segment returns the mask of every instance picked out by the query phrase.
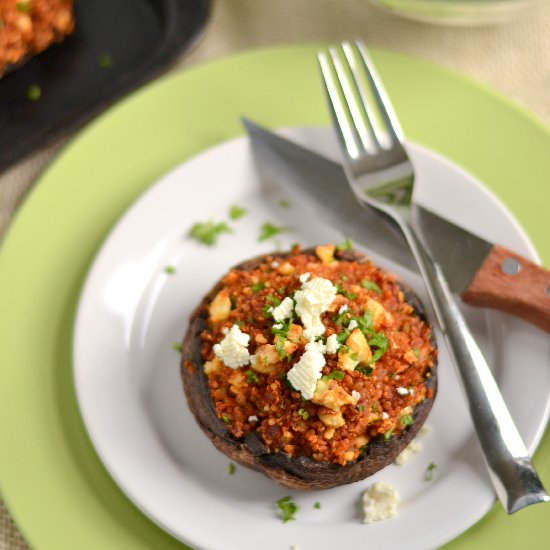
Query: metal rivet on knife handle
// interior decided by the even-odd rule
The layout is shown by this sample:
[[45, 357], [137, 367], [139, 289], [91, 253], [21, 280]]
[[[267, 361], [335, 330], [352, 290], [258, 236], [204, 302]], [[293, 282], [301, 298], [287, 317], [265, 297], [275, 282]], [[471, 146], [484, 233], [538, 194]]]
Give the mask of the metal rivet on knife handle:
[[505, 274], [510, 275], [515, 275], [519, 273], [521, 269], [521, 264], [516, 259], [512, 258], [506, 258], [502, 263], [502, 270]]
[[481, 267], [477, 272], [462, 296], [465, 302], [474, 305], [499, 309], [520, 317], [550, 333], [550, 302], [549, 298], [550, 276], [550, 271], [498, 245], [494, 245]]

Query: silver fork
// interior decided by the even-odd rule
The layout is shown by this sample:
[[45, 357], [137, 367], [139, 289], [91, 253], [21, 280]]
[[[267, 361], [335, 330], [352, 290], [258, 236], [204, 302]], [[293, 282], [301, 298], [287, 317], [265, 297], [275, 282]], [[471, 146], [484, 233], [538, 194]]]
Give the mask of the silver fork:
[[[528, 453], [487, 364], [451, 294], [440, 267], [428, 251], [416, 229], [413, 217], [412, 202], [414, 183], [414, 169], [402, 144], [403, 133], [385, 91], [363, 44], [344, 42], [341, 49], [332, 48], [318, 54], [319, 61], [333, 120], [341, 146], [346, 174], [357, 199], [366, 208], [372, 208], [401, 232], [408, 243], [417, 262], [453, 361], [459, 373], [481, 449], [496, 493], [508, 513], [512, 513], [530, 504], [550, 500], [530, 461]], [[367, 94], [368, 88], [371, 92], [385, 131], [378, 130], [376, 118]]]

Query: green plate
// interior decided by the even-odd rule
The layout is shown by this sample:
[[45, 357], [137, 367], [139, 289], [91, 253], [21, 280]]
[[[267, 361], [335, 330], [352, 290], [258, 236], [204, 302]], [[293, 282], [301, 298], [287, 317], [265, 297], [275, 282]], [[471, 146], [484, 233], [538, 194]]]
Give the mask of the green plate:
[[[71, 376], [71, 349], [72, 327], [80, 288], [98, 247], [121, 214], [142, 192], [169, 169], [202, 150], [242, 133], [238, 116], [245, 115], [269, 126], [330, 124], [312, 46], [296, 46], [249, 52], [205, 65], [163, 79], [139, 91], [95, 121], [72, 142], [46, 172], [22, 206], [4, 242], [0, 257], [0, 424], [2, 492], [8, 506], [32, 546], [38, 549], [164, 549], [184, 547], [143, 516], [112, 481], [92, 448], [78, 412]], [[515, 215], [532, 239], [546, 265], [550, 262], [547, 209], [550, 199], [550, 132], [532, 117], [497, 95], [463, 78], [421, 60], [377, 50], [373, 54], [409, 138], [446, 155], [485, 182]], [[542, 548], [547, 542], [548, 506], [538, 505], [508, 518], [498, 505], [481, 521], [447, 546], [451, 549]], [[545, 484], [550, 487], [550, 437], [547, 433], [534, 459]]]

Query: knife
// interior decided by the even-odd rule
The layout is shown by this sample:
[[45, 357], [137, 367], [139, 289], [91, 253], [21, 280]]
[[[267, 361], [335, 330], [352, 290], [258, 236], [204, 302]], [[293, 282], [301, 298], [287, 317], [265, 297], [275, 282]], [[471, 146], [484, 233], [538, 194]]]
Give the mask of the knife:
[[[550, 271], [500, 245], [491, 243], [421, 207], [417, 206], [417, 217], [432, 252], [442, 267], [451, 289], [470, 305], [497, 309], [524, 319], [550, 333]], [[289, 192], [306, 200], [329, 225], [339, 228], [345, 235], [406, 267], [416, 270], [416, 262], [402, 238], [379, 222], [379, 218], [362, 208], [349, 188], [345, 174], [341, 165], [281, 137], [247, 119], [242, 120], [248, 134], [254, 157], [259, 167], [266, 175], [287, 188]], [[431, 234], [447, 234], [447, 239], [428, 239]]]

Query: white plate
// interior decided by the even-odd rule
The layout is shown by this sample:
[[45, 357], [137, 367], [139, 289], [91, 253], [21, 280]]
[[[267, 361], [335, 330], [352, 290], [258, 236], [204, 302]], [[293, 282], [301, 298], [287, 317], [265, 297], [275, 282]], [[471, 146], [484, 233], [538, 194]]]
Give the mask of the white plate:
[[[79, 305], [74, 338], [74, 374], [78, 400], [87, 429], [101, 459], [117, 483], [137, 506], [174, 536], [199, 549], [281, 550], [298, 543], [302, 550], [332, 548], [336, 539], [340, 547], [420, 549], [436, 547], [458, 535], [486, 513], [495, 499], [482, 462], [458, 382], [440, 336], [439, 393], [428, 421], [434, 430], [424, 438], [424, 450], [404, 466], [391, 465], [368, 480], [329, 490], [309, 493], [289, 491], [260, 474], [238, 466], [234, 476], [228, 473], [229, 460], [215, 449], [199, 429], [187, 407], [179, 376], [179, 356], [172, 345], [182, 339], [191, 311], [216, 280], [234, 264], [254, 255], [273, 251], [277, 239], [284, 248], [296, 241], [306, 245], [341, 241], [344, 237], [296, 203], [286, 210], [278, 204], [283, 195], [273, 184], [259, 181], [244, 137], [221, 145], [179, 166], [144, 194], [118, 223], [101, 249], [88, 276]], [[547, 336], [517, 319], [467, 308], [466, 314], [495, 374], [515, 421], [529, 449], [533, 451], [543, 432], [549, 411], [550, 371], [546, 368], [550, 349]], [[419, 171], [439, 185], [432, 190], [418, 189], [419, 202], [536, 261], [537, 257], [526, 236], [504, 207], [470, 176], [437, 155], [413, 144], [408, 147]], [[402, 496], [397, 517], [374, 525], [361, 524], [357, 506], [362, 491], [377, 479], [392, 483]], [[232, 223], [234, 234], [223, 234], [212, 249], [185, 237], [194, 221], [226, 220], [232, 203], [247, 208], [248, 215]], [[295, 129], [288, 132], [295, 139], [324, 152], [337, 150], [327, 129]], [[282, 524], [274, 502], [290, 493], [301, 508], [295, 521]], [[404, 277], [427, 303], [419, 277], [373, 254], [377, 262]], [[266, 221], [292, 228], [270, 241], [258, 242], [259, 226]], [[431, 483], [424, 480], [426, 467], [432, 462], [438, 465]], [[176, 274], [165, 273], [165, 266], [175, 266]], [[321, 510], [312, 508], [320, 500]]]

